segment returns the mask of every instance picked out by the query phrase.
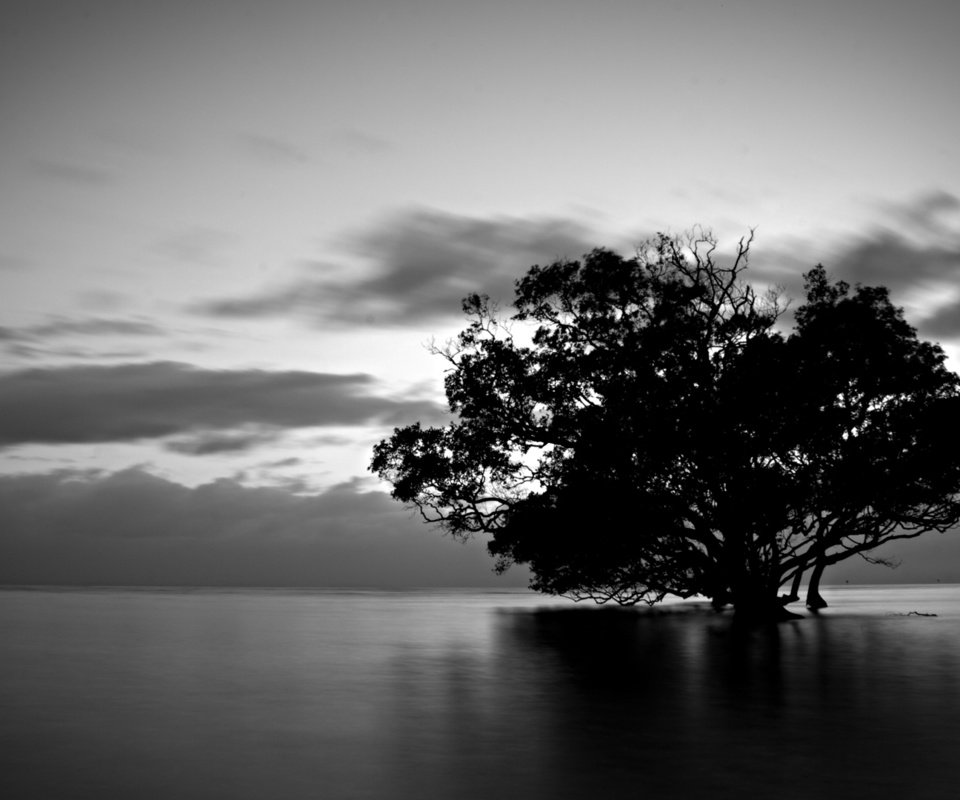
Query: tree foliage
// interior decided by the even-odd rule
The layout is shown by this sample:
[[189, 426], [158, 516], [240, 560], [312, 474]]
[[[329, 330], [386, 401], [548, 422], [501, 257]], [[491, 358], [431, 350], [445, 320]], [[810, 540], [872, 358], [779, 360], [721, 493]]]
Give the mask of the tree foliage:
[[784, 305], [775, 291], [760, 296], [744, 278], [752, 237], [745, 238], [727, 265], [714, 258], [717, 243], [710, 235], [658, 236], [629, 258], [598, 248], [579, 260], [532, 267], [517, 283], [513, 314], [506, 318], [481, 294], [463, 300], [468, 326], [441, 354], [448, 364], [444, 386], [455, 421], [443, 428], [404, 427], [376, 446], [370, 469], [393, 484], [393, 496], [459, 537], [485, 533], [498, 571], [514, 563], [530, 565], [533, 588], [544, 592], [625, 604], [701, 594], [750, 615], [777, 615], [779, 587], [789, 583], [794, 597], [802, 575], [812, 574], [811, 606], [821, 603], [816, 587], [823, 569], [846, 557], [866, 554], [888, 540], [950, 529], [960, 518], [960, 452], [953, 429], [960, 391], [939, 346], [919, 340], [883, 288], [831, 283], [820, 265], [805, 275], [806, 301], [794, 313], [794, 330], [782, 333]]

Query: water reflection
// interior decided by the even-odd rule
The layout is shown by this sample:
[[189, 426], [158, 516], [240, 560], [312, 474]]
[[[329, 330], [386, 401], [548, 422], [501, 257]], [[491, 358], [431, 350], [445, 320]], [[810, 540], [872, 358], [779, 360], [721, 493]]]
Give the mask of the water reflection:
[[938, 618], [897, 616], [877, 600], [850, 595], [820, 616], [739, 636], [725, 618], [686, 605], [675, 613], [649, 614], [572, 607], [539, 609], [535, 598], [506, 595], [368, 593], [42, 594], [0, 597], [0, 631], [6, 648], [0, 664], [0, 763], [7, 797], [270, 798], [421, 798], [740, 797], [953, 798], [957, 781], [956, 743], [960, 740], [960, 608], [955, 589], [934, 595], [898, 594], [900, 608], [938, 609]]
[[[954, 752], [960, 734], [958, 680], [960, 659], [953, 631], [881, 619], [816, 618], [737, 636], [724, 620], [704, 615], [648, 616], [617, 612], [557, 610], [544, 612], [499, 612], [490, 653], [474, 663], [453, 652], [438, 658], [433, 670], [442, 683], [439, 700], [428, 708], [427, 725], [408, 727], [412, 709], [404, 703], [389, 723], [400, 733], [392, 739], [401, 769], [394, 785], [456, 787], [458, 797], [633, 797], [637, 796], [740, 797], [749, 792], [788, 798], [831, 797], [954, 797], [958, 775]], [[411, 699], [407, 684], [396, 694]]]

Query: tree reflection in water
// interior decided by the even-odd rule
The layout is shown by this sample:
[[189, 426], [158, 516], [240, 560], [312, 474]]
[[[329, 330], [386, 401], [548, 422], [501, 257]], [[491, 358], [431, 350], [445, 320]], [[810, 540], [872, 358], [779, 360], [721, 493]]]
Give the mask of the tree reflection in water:
[[425, 695], [411, 664], [398, 665], [397, 679], [411, 684], [391, 694], [402, 699], [397, 716], [394, 787], [440, 787], [460, 797], [741, 797], [745, 791], [782, 798], [834, 797], [952, 797], [956, 784], [955, 745], [960, 739], [960, 648], [949, 629], [911, 618], [821, 617], [742, 633], [732, 630], [727, 619], [706, 612], [649, 614], [580, 608], [564, 610], [497, 612], [490, 652], [479, 658], [451, 651], [439, 656], [442, 663], [419, 664], [440, 681]]

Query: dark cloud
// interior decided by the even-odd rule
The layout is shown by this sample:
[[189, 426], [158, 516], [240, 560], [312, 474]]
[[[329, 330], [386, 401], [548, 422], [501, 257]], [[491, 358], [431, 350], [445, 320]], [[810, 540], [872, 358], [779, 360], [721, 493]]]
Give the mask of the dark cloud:
[[831, 272], [851, 283], [886, 286], [895, 294], [920, 286], [934, 287], [940, 285], [960, 286], [960, 247], [951, 247], [917, 244], [906, 239], [896, 232], [884, 231], [854, 244], [831, 263]]
[[888, 212], [894, 220], [899, 220], [911, 227], [931, 233], [944, 233], [955, 236], [958, 232], [957, 225], [960, 220], [960, 198], [949, 192], [940, 190], [930, 192], [921, 196], [912, 202], [888, 206]]
[[473, 291], [484, 292], [507, 303], [513, 296], [513, 284], [531, 265], [568, 257], [577, 258], [598, 244], [582, 224], [566, 219], [475, 218], [432, 211], [417, 211], [398, 215], [379, 227], [349, 237], [348, 246], [372, 265], [371, 271], [351, 277], [309, 275], [294, 283], [250, 297], [219, 300], [202, 306], [205, 312], [224, 317], [262, 317], [301, 313], [319, 324], [364, 324], [394, 326], [415, 325], [441, 318], [461, 315], [461, 298]]
[[376, 394], [374, 378], [365, 374], [331, 374], [300, 371], [206, 370], [171, 361], [107, 366], [83, 366], [26, 370], [0, 375], [0, 446], [30, 442], [61, 443], [122, 441], [229, 430], [251, 426], [286, 428], [321, 426], [392, 425], [413, 419], [436, 422], [445, 416], [438, 405], [426, 400], [385, 398]]
[[831, 280], [844, 280], [852, 285], [883, 286], [888, 287], [895, 302], [900, 302], [910, 292], [917, 289], [960, 289], [960, 247], [928, 246], [916, 243], [894, 232], [879, 231], [839, 244], [832, 254], [821, 255], [808, 243], [798, 243], [788, 251], [764, 247], [762, 243], [756, 244], [748, 276], [753, 283], [759, 286], [779, 285], [798, 304], [803, 298], [803, 275], [819, 263], [823, 264]]
[[207, 431], [191, 436], [168, 441], [164, 445], [169, 451], [187, 455], [214, 455], [233, 452], [243, 452], [265, 444], [277, 441], [280, 435], [276, 430], [255, 430], [253, 431]]
[[[752, 281], [761, 286], [780, 284], [796, 305], [803, 301], [802, 274], [822, 262], [832, 280], [844, 280], [853, 285], [884, 286], [888, 288], [895, 303], [902, 305], [911, 293], [922, 289], [949, 299], [960, 293], [960, 198], [944, 192], [935, 192], [904, 204], [886, 209], [887, 220], [867, 232], [832, 245], [831, 252], [823, 252], [823, 243], [810, 241], [793, 242], [789, 248], [765, 246], [761, 239], [755, 245], [749, 275]], [[915, 315], [910, 320], [924, 336], [946, 339], [960, 338], [960, 312], [954, 303], [949, 302], [925, 315]]]
[[[928, 245], [916, 243], [894, 232], [879, 232], [873, 239], [863, 241], [841, 254], [828, 269], [834, 277], [866, 285], [883, 285], [890, 289], [894, 302], [900, 302], [909, 291], [919, 289], [938, 291], [945, 297], [960, 292], [960, 236], [954, 244], [934, 244]], [[941, 306], [930, 315], [909, 320], [925, 335], [946, 339], [960, 338], [960, 316], [948, 306]]]
[[133, 468], [110, 474], [66, 472], [0, 477], [0, 583], [37, 584], [256, 585], [291, 586], [525, 586], [527, 573], [519, 569], [498, 579], [480, 539], [463, 546], [425, 526], [381, 491], [363, 492], [359, 481], [345, 483], [320, 494], [298, 495], [284, 488], [248, 488], [228, 479], [190, 488]]
[[[25, 584], [341, 586], [525, 586], [528, 572], [517, 567], [501, 577], [493, 576], [482, 536], [461, 545], [424, 524], [380, 491], [363, 491], [361, 480], [346, 482], [319, 494], [298, 494], [289, 487], [247, 488], [233, 480], [219, 480], [193, 489], [134, 468], [113, 473], [78, 471], [0, 476], [0, 584]], [[894, 571], [853, 558], [827, 571], [828, 581], [919, 583], [937, 581], [960, 583], [960, 531], [889, 543], [881, 554], [902, 562]]]
[[[482, 291], [507, 304], [513, 296], [513, 283], [534, 263], [546, 263], [561, 257], [577, 258], [597, 246], [608, 246], [629, 253], [623, 242], [634, 243], [645, 237], [602, 242], [581, 223], [566, 219], [479, 218], [420, 210], [397, 215], [381, 225], [346, 238], [347, 246], [370, 265], [370, 269], [350, 276], [329, 266], [304, 272], [301, 279], [253, 296], [218, 300], [201, 308], [212, 315], [238, 318], [300, 315], [319, 325], [360, 324], [391, 326], [418, 325], [460, 315], [460, 300], [471, 291]], [[753, 247], [749, 277], [758, 287], [781, 286], [796, 305], [803, 300], [802, 275], [821, 261], [834, 279], [889, 288], [896, 303], [916, 289], [960, 291], [960, 197], [936, 191], [908, 203], [884, 209], [884, 222], [863, 233], [837, 242], [800, 240], [784, 245], [758, 238]], [[954, 315], [947, 308], [940, 314], [931, 313], [929, 321], [914, 319], [922, 333], [954, 338], [960, 336]]]
[[267, 468], [287, 467], [294, 466], [299, 466], [304, 463], [302, 458], [297, 457], [289, 457], [265, 463], [260, 466]]
[[923, 320], [920, 326], [921, 333], [936, 340], [951, 340], [960, 339], [960, 301], [942, 306], [931, 316]]

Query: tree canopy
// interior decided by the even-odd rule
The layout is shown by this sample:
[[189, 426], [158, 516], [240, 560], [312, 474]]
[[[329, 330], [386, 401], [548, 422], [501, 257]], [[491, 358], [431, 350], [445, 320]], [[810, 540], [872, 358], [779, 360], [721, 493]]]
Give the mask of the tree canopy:
[[785, 332], [785, 305], [776, 290], [759, 295], [745, 278], [752, 237], [745, 237], [727, 263], [715, 257], [717, 240], [706, 234], [682, 238], [659, 235], [628, 258], [606, 249], [530, 269], [516, 284], [513, 314], [503, 315], [484, 295], [470, 295], [462, 304], [469, 323], [456, 340], [438, 352], [446, 361], [445, 390], [454, 421], [442, 428], [402, 427], [375, 447], [371, 470], [393, 484], [393, 496], [458, 537], [485, 534], [498, 571], [515, 563], [530, 565], [534, 590], [625, 605], [701, 594], [750, 617], [778, 617], [806, 574], [810, 582], [809, 606], [823, 605], [817, 587], [825, 567], [894, 539], [949, 529], [960, 520], [960, 451], [956, 426], [960, 387], [939, 345], [921, 341], [884, 289], [830, 281], [822, 265], [805, 274], [805, 300], [793, 315], [793, 330]]

